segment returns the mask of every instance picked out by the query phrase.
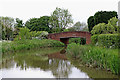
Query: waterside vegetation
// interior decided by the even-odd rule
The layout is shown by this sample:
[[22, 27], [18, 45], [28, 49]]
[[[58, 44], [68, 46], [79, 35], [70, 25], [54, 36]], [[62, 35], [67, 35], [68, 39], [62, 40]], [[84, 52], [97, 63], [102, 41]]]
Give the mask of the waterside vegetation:
[[68, 58], [70, 58], [75, 59], [80, 61], [80, 63], [85, 64], [87, 66], [96, 68], [107, 69], [105, 70], [110, 71], [115, 74], [118, 74], [119, 70], [119, 64], [118, 64], [120, 59], [118, 59], [118, 49], [108, 49], [94, 46], [90, 45], [81, 45], [74, 43], [70, 44], [69, 44], [66, 50], [68, 54], [67, 53]]
[[62, 47], [65, 45], [63, 43], [55, 40], [43, 39], [44, 40], [33, 39], [31, 40], [22, 40], [10, 42], [3, 42], [2, 45], [2, 52], [5, 53], [10, 52], [14, 52], [22, 50], [28, 50], [36, 48], [40, 48], [53, 47]]

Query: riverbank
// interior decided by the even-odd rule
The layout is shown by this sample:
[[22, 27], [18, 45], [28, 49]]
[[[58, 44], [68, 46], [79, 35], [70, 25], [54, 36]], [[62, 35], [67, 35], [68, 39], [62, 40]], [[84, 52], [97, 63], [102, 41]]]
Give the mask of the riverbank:
[[82, 64], [87, 66], [90, 67], [98, 68], [108, 70], [106, 71], [110, 71], [115, 74], [119, 74], [119, 70], [118, 72], [119, 69], [118, 60], [119, 62], [118, 57], [118, 49], [110, 49], [97, 47], [89, 45], [81, 45], [73, 43], [68, 45], [66, 50], [68, 54], [67, 55], [69, 59], [72, 59], [79, 60], [80, 64], [82, 63]]
[[59, 41], [46, 39], [41, 40], [35, 39], [31, 39], [33, 40], [23, 40], [8, 42], [2, 42], [2, 53], [14, 52], [24, 50], [28, 50], [36, 48], [41, 48], [54, 47], [62, 47], [65, 45]]

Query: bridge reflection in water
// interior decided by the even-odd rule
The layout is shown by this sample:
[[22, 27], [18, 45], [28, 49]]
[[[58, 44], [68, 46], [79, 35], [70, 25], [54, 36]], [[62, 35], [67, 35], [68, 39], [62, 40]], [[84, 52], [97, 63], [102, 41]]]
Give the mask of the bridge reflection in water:
[[[65, 55], [65, 49], [52, 53], [51, 54], [50, 52], [48, 56], [45, 54], [42, 55], [37, 52], [29, 53], [30, 52], [26, 53], [18, 53], [12, 57], [12, 58], [8, 60], [3, 62], [2, 68], [3, 78], [73, 78], [71, 77], [76, 78], [88, 78], [87, 74], [74, 67], [70, 62], [71, 61], [68, 61]], [[79, 75], [74, 75], [77, 74]], [[45, 51], [47, 51], [46, 49]], [[42, 50], [43, 52], [43, 49]]]
[[[102, 71], [93, 69], [86, 68], [81, 66], [80, 68], [74, 66], [77, 64], [75, 60], [75, 62], [71, 62], [68, 60], [67, 59], [65, 53], [65, 49], [62, 50], [60, 49], [56, 51], [55, 50], [56, 49], [42, 49], [39, 51], [40, 50], [36, 51], [34, 50], [29, 52], [25, 52], [24, 55], [22, 51], [22, 53], [18, 53], [9, 59], [5, 60], [2, 64], [2, 77], [5, 78], [87, 78], [91, 77], [98, 78], [112, 78], [117, 77], [111, 74], [106, 73], [106, 71]], [[46, 52], [50, 52], [50, 50], [54, 50], [52, 53], [46, 54]], [[43, 53], [45, 54], [41, 54], [41, 52]]]
[[67, 58], [65, 54], [66, 50], [65, 51], [66, 47], [65, 46], [65, 48], [58, 52], [50, 54], [48, 54], [48, 58], [51, 59], [53, 58], [58, 59], [67, 60]]

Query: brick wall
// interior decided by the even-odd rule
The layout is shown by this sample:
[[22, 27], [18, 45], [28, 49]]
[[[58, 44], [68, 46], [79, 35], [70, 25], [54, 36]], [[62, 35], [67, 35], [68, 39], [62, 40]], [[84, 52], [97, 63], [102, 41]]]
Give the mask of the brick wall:
[[86, 44], [90, 44], [91, 42], [91, 34], [89, 32], [79, 31], [75, 31], [73, 32], [64, 32], [60, 33], [50, 34], [48, 35], [48, 39], [51, 39], [60, 41], [66, 44], [67, 42], [68, 44], [69, 38], [72, 38], [77, 37], [86, 38]]

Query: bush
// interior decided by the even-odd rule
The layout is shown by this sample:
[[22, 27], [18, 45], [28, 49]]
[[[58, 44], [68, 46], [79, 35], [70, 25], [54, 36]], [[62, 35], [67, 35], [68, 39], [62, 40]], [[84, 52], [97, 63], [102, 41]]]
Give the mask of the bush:
[[119, 41], [118, 43], [119, 38], [118, 34], [102, 34], [98, 35], [94, 35], [91, 37], [92, 43], [93, 45], [94, 43], [94, 45], [98, 43], [98, 46], [109, 48], [118, 48], [119, 46]]
[[95, 35], [91, 36], [92, 43], [93, 45], [97, 43], [98, 41], [98, 36], [100, 35]]
[[103, 47], [110, 48], [118, 48], [119, 44], [118, 46], [119, 41], [118, 43], [119, 38], [118, 34], [102, 34], [98, 36], [98, 45]]

